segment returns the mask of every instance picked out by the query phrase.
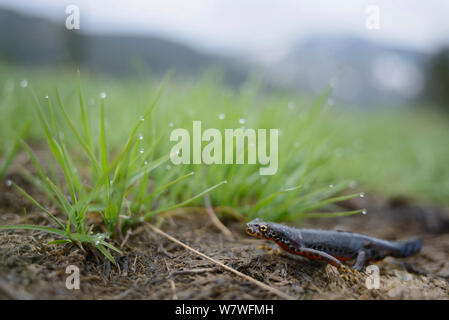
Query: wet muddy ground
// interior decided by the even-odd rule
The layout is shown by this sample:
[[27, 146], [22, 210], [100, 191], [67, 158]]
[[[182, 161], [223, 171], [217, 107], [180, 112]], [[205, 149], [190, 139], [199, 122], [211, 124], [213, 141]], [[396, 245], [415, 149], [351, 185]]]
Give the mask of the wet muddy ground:
[[[259, 248], [265, 241], [251, 238], [244, 233], [244, 223], [227, 218], [222, 220], [233, 233], [235, 240], [229, 239], [211, 223], [206, 214], [192, 211], [169, 219], [161, 227], [165, 232], [207, 255], [243, 273], [269, 285], [297, 299], [449, 299], [449, 213], [443, 208], [413, 204], [405, 199], [386, 200], [369, 197], [344, 203], [347, 208], [368, 208], [368, 214], [331, 219], [317, 219], [306, 221], [303, 226], [359, 232], [387, 239], [405, 239], [420, 235], [423, 241], [423, 248], [420, 254], [404, 259], [387, 258], [377, 264], [380, 274], [379, 289], [368, 289], [366, 285], [367, 273], [356, 273], [346, 281], [330, 266], [282, 254], [274, 254]], [[33, 231], [0, 231], [0, 298], [7, 299], [279, 299], [280, 297], [226, 271], [152, 231], [146, 224], [140, 224], [131, 229], [126, 239], [119, 239], [115, 244], [123, 249], [123, 256], [116, 256], [117, 265], [113, 265], [97, 252], [87, 249], [83, 250], [71, 245], [60, 246], [46, 244], [55, 236]], [[48, 220], [16, 192], [3, 183], [0, 187], [0, 224], [26, 223], [23, 208], [27, 208], [27, 223], [48, 224]], [[76, 265], [81, 273], [79, 290], [67, 290], [66, 285], [66, 269], [68, 265]], [[39, 193], [16, 174], [12, 179], [39, 198]]]

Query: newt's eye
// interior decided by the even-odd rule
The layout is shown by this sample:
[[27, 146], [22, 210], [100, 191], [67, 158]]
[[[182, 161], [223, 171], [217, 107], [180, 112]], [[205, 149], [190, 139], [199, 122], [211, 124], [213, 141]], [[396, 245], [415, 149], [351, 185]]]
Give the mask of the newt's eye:
[[265, 225], [260, 225], [259, 229], [261, 229], [259, 230], [263, 232], [267, 231], [267, 226]]

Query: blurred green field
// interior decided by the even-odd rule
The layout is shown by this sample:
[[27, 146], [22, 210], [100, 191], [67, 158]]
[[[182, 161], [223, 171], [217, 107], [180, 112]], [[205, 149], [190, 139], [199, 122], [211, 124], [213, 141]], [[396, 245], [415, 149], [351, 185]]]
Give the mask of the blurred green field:
[[405, 196], [420, 201], [445, 205], [449, 204], [449, 118], [447, 113], [440, 113], [424, 105], [419, 109], [411, 109], [406, 111], [394, 110], [390, 111], [385, 109], [376, 113], [362, 112], [340, 115], [338, 121], [331, 121], [336, 127], [335, 132], [337, 151], [337, 156], [332, 166], [332, 170], [336, 170], [336, 179], [346, 177], [352, 177], [357, 180], [365, 191], [387, 196]]
[[[424, 106], [420, 109], [398, 110], [394, 106], [389, 109], [383, 108], [378, 111], [350, 110], [336, 106], [330, 107], [325, 104], [319, 116], [313, 115], [309, 112], [313, 102], [300, 96], [286, 96], [282, 94], [264, 94], [255, 80], [238, 89], [228, 89], [221, 83], [219, 74], [210, 72], [199, 81], [187, 83], [169, 82], [156, 106], [151, 122], [146, 123], [139, 132], [143, 138], [140, 145], [143, 150], [148, 149], [155, 143], [149, 159], [156, 159], [168, 153], [174, 142], [169, 142], [169, 133], [175, 128], [185, 128], [191, 130], [193, 120], [202, 120], [203, 128], [276, 128], [280, 129], [279, 171], [274, 177], [257, 175], [258, 165], [181, 166], [167, 169], [171, 164], [169, 160], [160, 176], [167, 178], [192, 171], [200, 173], [196, 177], [188, 179], [187, 185], [211, 185], [227, 178], [229, 183], [213, 196], [216, 202], [225, 205], [238, 205], [239, 193], [244, 193], [249, 198], [263, 196], [268, 184], [274, 188], [292, 187], [300, 184], [305, 174], [309, 183], [320, 184], [337, 184], [343, 181], [356, 182], [360, 190], [388, 195], [406, 195], [422, 200], [435, 201], [447, 204], [449, 189], [449, 128], [447, 116]], [[0, 151], [4, 152], [10, 148], [19, 130], [28, 119], [34, 121], [26, 138], [31, 144], [45, 141], [44, 133], [37, 119], [28, 88], [21, 88], [21, 81], [26, 80], [35, 90], [42, 103], [46, 95], [52, 96], [56, 87], [60, 90], [62, 99], [74, 122], [80, 122], [77, 95], [77, 80], [75, 71], [55, 72], [22, 70], [2, 67], [0, 82], [0, 117], [2, 125], [0, 129]], [[99, 109], [102, 91], [106, 94], [105, 105], [106, 128], [109, 146], [113, 150], [126, 142], [130, 129], [154, 96], [160, 84], [160, 79], [146, 80], [101, 78], [82, 74], [82, 89], [91, 127], [99, 133]], [[64, 134], [66, 143], [76, 145], [76, 139], [66, 124], [59, 128]], [[171, 192], [169, 196], [176, 198], [194, 191], [180, 186], [179, 192]], [[55, 114], [59, 122], [63, 123], [62, 114]], [[245, 124], [240, 124], [239, 119], [245, 119]]]
[[[362, 211], [344, 212], [337, 206], [339, 201], [358, 196], [362, 192], [385, 196], [403, 195], [417, 200], [447, 205], [449, 190], [449, 133], [448, 118], [427, 109], [401, 111], [394, 108], [375, 111], [350, 110], [329, 105], [328, 100], [331, 90], [327, 88], [313, 100], [281, 93], [265, 93], [256, 80], [249, 81], [241, 88], [228, 89], [222, 82], [218, 72], [205, 73], [201, 80], [185, 82], [156, 79], [117, 79], [81, 74], [81, 105], [76, 71], [53, 72], [0, 67], [0, 167], [12, 149], [28, 150], [29, 156], [43, 151], [56, 156], [56, 162], [49, 162], [37, 155], [34, 164], [35, 169], [22, 168], [23, 174], [46, 191], [68, 218], [66, 223], [52, 217], [70, 235], [70, 228], [75, 228], [79, 237], [67, 237], [72, 241], [79, 240], [107, 246], [102, 237], [82, 238], [92, 233], [86, 226], [87, 212], [99, 212], [111, 233], [128, 222], [151, 218], [184, 205], [204, 207], [203, 195], [209, 192], [213, 207], [249, 218], [257, 216], [272, 220], [293, 220], [315, 216], [327, 216], [329, 211], [339, 214], [354, 214]], [[177, 127], [192, 130], [192, 120], [201, 120], [203, 129], [279, 128], [279, 170], [274, 176], [260, 176], [259, 165], [173, 165], [167, 156], [175, 143], [169, 140], [170, 132]], [[29, 120], [31, 125], [24, 138], [27, 145], [16, 142], [20, 131]], [[154, 102], [154, 110], [144, 116]], [[33, 102], [33, 91], [38, 102]], [[9, 169], [3, 164], [4, 174]]]

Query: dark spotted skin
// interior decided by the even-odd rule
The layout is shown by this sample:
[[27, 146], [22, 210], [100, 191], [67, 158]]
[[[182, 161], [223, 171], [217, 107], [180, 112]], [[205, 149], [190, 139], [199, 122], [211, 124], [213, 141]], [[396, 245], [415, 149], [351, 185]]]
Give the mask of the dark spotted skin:
[[341, 262], [357, 259], [352, 269], [362, 270], [366, 261], [377, 261], [381, 260], [387, 256], [398, 257], [406, 257], [420, 251], [421, 245], [420, 239], [413, 239], [409, 241], [390, 241], [379, 239], [362, 234], [339, 231], [333, 231], [313, 229], [302, 229], [294, 228], [271, 222], [265, 222], [259, 219], [255, 219], [247, 224], [246, 231], [249, 235], [259, 238], [274, 241], [283, 249], [293, 254], [300, 255], [313, 260], [322, 260], [327, 262], [341, 270], [348, 269]]

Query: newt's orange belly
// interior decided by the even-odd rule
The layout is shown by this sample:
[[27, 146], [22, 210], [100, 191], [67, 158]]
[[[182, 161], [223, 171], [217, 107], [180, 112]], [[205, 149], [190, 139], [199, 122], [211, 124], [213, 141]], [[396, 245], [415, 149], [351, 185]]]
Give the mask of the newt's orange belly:
[[[307, 258], [311, 260], [322, 260], [322, 257], [319, 255], [305, 251], [296, 251], [291, 249], [288, 245], [281, 242], [276, 242], [279, 246], [280, 247], [288, 252], [293, 254], [302, 256]], [[351, 257], [345, 256], [341, 256], [328, 253], [332, 256], [340, 261], [347, 261], [352, 259]]]
[[332, 256], [340, 261], [345, 261], [352, 260], [352, 258], [347, 256], [340, 256], [331, 254]]

